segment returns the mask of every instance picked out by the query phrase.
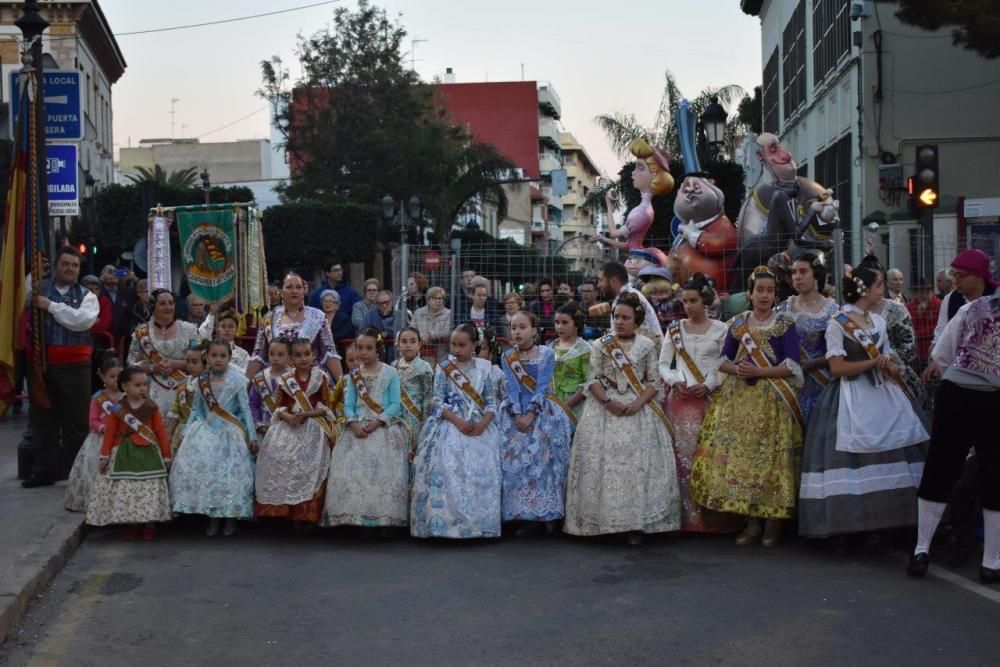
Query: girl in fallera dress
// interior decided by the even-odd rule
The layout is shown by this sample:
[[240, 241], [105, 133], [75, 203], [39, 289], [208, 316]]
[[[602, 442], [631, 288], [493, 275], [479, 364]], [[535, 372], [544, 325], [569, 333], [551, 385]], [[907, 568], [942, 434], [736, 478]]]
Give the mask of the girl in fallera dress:
[[480, 330], [480, 340], [476, 349], [478, 357], [488, 361], [491, 365], [490, 375], [495, 387], [496, 403], [498, 407], [506, 396], [506, 386], [503, 372], [500, 366], [500, 349], [497, 339], [495, 327], [488, 326]]
[[307, 338], [285, 343], [291, 356], [292, 367], [280, 375], [275, 376], [279, 389], [269, 427], [260, 447], [255, 481], [256, 497], [256, 516], [291, 520], [295, 532], [310, 532], [321, 521], [331, 449], [339, 434], [333, 411], [333, 398], [327, 371], [315, 365], [313, 346]]
[[412, 445], [415, 449], [425, 417], [429, 414], [433, 397], [433, 384], [434, 370], [432, 366], [419, 356], [421, 341], [418, 330], [408, 326], [397, 334], [397, 348], [399, 355], [392, 365], [396, 369], [399, 376], [403, 418], [410, 429]]
[[606, 336], [593, 345], [584, 406], [573, 440], [566, 498], [565, 532], [583, 536], [626, 533], [629, 544], [641, 544], [642, 534], [674, 531], [680, 527], [680, 500], [670, 426], [658, 403], [658, 348], [648, 337], [636, 334], [644, 319], [645, 311], [637, 295], [626, 293], [620, 297], [613, 313], [614, 334]]
[[[257, 373], [251, 380], [249, 390], [249, 407], [255, 423], [259, 441], [262, 442], [270, 426], [274, 412], [277, 408], [280, 395], [280, 378], [288, 369], [291, 356], [291, 340], [279, 337], [271, 341], [268, 347], [268, 366]], [[258, 469], [260, 462], [258, 458]]]
[[64, 501], [65, 508], [72, 511], [86, 512], [88, 499], [93, 489], [98, 472], [100, 453], [107, 421], [115, 406], [123, 395], [116, 382], [122, 370], [122, 363], [115, 355], [103, 360], [99, 376], [103, 384], [103, 389], [94, 394], [91, 401], [89, 413], [90, 432], [79, 449], [68, 478]]
[[238, 344], [236, 340], [240, 322], [240, 316], [235, 312], [230, 310], [225, 312], [220, 315], [216, 328], [218, 338], [227, 341], [230, 345], [232, 354], [230, 363], [237, 367], [241, 372], [246, 371], [250, 357], [249, 353]]
[[803, 427], [796, 389], [802, 385], [802, 372], [799, 363], [799, 341], [794, 319], [786, 313], [773, 312], [777, 282], [776, 277], [766, 266], [758, 266], [750, 276], [749, 285], [752, 309], [730, 319], [722, 351], [723, 359], [719, 370], [726, 374], [704, 422], [690, 477], [692, 498], [696, 503], [713, 510], [743, 515], [748, 518], [747, 526], [736, 539], [738, 546], [758, 542], [771, 547], [780, 540], [782, 521], [793, 516], [798, 495]]
[[149, 398], [149, 376], [138, 367], [131, 367], [118, 374], [118, 386], [124, 395], [115, 406], [106, 424], [99, 459], [99, 473], [88, 502], [86, 520], [91, 525], [127, 524], [124, 539], [136, 539], [141, 526], [143, 540], [154, 540], [157, 522], [166, 522], [172, 519], [167, 479], [170, 462], [169, 441], [159, 409]]
[[659, 358], [659, 372], [665, 384], [666, 392], [663, 408], [674, 427], [674, 445], [681, 498], [681, 530], [692, 532], [737, 532], [745, 522], [740, 516], [717, 512], [700, 506], [692, 500], [689, 481], [692, 464], [705, 415], [714, 394], [721, 384], [719, 369], [721, 362], [721, 351], [727, 328], [725, 323], [708, 318], [708, 308], [715, 302], [716, 294], [703, 274], [697, 272], [683, 287], [679, 297], [687, 318], [673, 321], [667, 327]]
[[847, 304], [826, 326], [826, 354], [835, 380], [820, 394], [805, 438], [799, 512], [799, 534], [809, 537], [826, 537], [916, 525], [917, 492], [923, 470], [928, 434], [923, 415], [903, 389], [900, 360], [889, 343], [885, 320], [870, 310], [883, 299], [883, 278], [878, 269], [858, 268], [844, 278], [844, 297]]
[[565, 488], [575, 416], [571, 408], [552, 393], [551, 384], [555, 367], [555, 353], [549, 348], [538, 344], [539, 337], [538, 320], [534, 313], [519, 311], [510, 322], [513, 346], [500, 355], [507, 394], [498, 411], [498, 423], [504, 437], [501, 455], [503, 477], [502, 520], [523, 522], [520, 531], [531, 530], [535, 522], [545, 523], [551, 532], [565, 513]]
[[198, 379], [206, 372], [205, 357], [207, 351], [208, 341], [203, 341], [187, 351], [185, 356], [187, 379], [177, 387], [174, 402], [167, 416], [166, 425], [167, 432], [170, 436], [171, 454], [175, 455], [183, 436], [184, 430], [189, 419], [197, 387]]
[[585, 312], [574, 302], [570, 302], [557, 309], [554, 322], [557, 338], [547, 344], [555, 354], [556, 360], [554, 374], [551, 388], [558, 398], [574, 410], [577, 417], [581, 414], [584, 400], [584, 386], [588, 376], [591, 351], [591, 344], [579, 337], [585, 322]]
[[208, 371], [199, 378], [190, 419], [187, 425], [170, 474], [170, 483], [173, 511], [177, 513], [206, 515], [209, 519], [206, 535], [217, 536], [224, 518], [223, 534], [231, 537], [237, 530], [237, 519], [254, 517], [254, 454], [257, 448], [255, 428], [248, 404], [247, 379], [230, 361], [231, 348], [229, 342], [217, 338], [209, 344], [206, 355]]
[[501, 433], [494, 422], [497, 405], [491, 364], [475, 355], [480, 334], [474, 325], [467, 323], [454, 329], [450, 341], [451, 354], [440, 362], [435, 371], [432, 410], [423, 428], [414, 463], [414, 477], [410, 516], [411, 534], [416, 537], [489, 538], [500, 536], [502, 479], [500, 464]]
[[350, 373], [346, 388], [344, 411], [347, 428], [340, 433], [330, 463], [323, 523], [330, 526], [350, 525], [381, 529], [385, 536], [391, 535], [393, 527], [407, 526], [409, 507], [409, 455], [412, 447], [409, 430], [403, 420], [399, 376], [395, 369], [381, 361], [385, 353], [385, 346], [380, 331], [370, 327], [359, 334], [355, 342], [361, 365]]

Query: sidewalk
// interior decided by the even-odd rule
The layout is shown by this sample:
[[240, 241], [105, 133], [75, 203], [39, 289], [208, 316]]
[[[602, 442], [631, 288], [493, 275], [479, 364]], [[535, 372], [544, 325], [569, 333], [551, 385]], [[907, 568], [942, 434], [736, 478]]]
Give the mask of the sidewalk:
[[0, 423], [0, 537], [0, 644], [21, 618], [30, 601], [46, 587], [76, 549], [83, 535], [83, 514], [68, 512], [63, 507], [64, 483], [38, 489], [22, 489], [17, 478], [17, 445], [27, 424], [27, 417], [8, 415], [7, 419]]

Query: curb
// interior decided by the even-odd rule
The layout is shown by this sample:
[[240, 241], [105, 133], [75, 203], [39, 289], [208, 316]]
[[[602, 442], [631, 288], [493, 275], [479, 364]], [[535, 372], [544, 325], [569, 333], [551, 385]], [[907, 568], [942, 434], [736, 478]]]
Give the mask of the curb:
[[[57, 535], [60, 526], [54, 526], [35, 552], [21, 559], [27, 565], [21, 566], [24, 570], [41, 563], [34, 572], [26, 571], [23, 583], [19, 581], [9, 582], [20, 590], [0, 593], [0, 646], [4, 643], [21, 620], [34, 598], [43, 591], [61, 571], [82, 541], [85, 531], [84, 519], [81, 515], [75, 526], [67, 522], [67, 528], [71, 527], [68, 535]], [[18, 579], [18, 567], [14, 567], [14, 580]], [[47, 557], [44, 552], [54, 554]], [[54, 549], [44, 549], [50, 546]]]

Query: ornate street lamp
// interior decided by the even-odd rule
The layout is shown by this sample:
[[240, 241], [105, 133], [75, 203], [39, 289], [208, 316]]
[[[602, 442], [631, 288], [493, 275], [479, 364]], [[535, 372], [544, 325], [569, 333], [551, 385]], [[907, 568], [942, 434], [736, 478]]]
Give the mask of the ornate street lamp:
[[710, 161], [717, 161], [720, 150], [725, 141], [726, 122], [729, 115], [719, 102], [717, 96], [713, 96], [701, 115], [699, 119], [699, 139], [707, 145]]
[[[407, 326], [406, 309], [408, 273], [408, 231], [411, 221], [415, 223], [421, 219], [423, 206], [421, 201], [415, 194], [405, 204], [401, 201], [399, 206], [400, 246], [400, 276], [399, 295], [397, 299], [395, 308], [396, 312], [395, 322], [396, 330], [400, 331]], [[387, 225], [392, 223], [396, 216], [396, 203], [392, 196], [388, 194], [382, 198], [381, 203], [383, 220]]]

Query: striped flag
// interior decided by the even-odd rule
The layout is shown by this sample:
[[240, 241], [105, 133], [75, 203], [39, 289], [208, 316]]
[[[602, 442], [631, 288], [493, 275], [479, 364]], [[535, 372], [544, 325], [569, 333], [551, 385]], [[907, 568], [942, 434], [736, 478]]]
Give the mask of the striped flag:
[[22, 317], [25, 309], [27, 261], [29, 254], [30, 231], [29, 222], [29, 160], [28, 121], [30, 109], [27, 86], [22, 84], [18, 102], [19, 108], [3, 223], [2, 250], [0, 257], [0, 418], [6, 413], [20, 387], [14, 387], [14, 368], [17, 351], [22, 347], [18, 339], [22, 328]]

